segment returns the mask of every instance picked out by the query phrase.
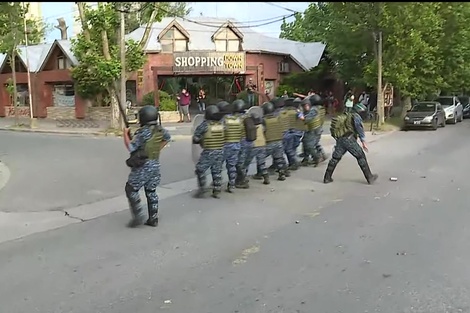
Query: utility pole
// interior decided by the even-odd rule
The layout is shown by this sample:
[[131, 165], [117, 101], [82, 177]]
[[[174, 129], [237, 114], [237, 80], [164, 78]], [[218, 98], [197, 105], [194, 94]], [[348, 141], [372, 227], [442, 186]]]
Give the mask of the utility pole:
[[[24, 28], [25, 44], [25, 54], [27, 71], [28, 89], [29, 102], [30, 116], [30, 128], [35, 128], [35, 121], [33, 112], [32, 91], [32, 85], [31, 80], [30, 67], [28, 49], [29, 42], [28, 37], [28, 31], [27, 26], [26, 17], [24, 14], [23, 19]], [[25, 3], [22, 4], [25, 5]]]
[[378, 74], [377, 87], [377, 105], [379, 121], [378, 120], [379, 124], [380, 125], [384, 124], [385, 120], [385, 115], [384, 102], [382, 75], [383, 70], [382, 67], [382, 56], [383, 40], [382, 31], [378, 31], [377, 50]]
[[[121, 67], [120, 90], [120, 98], [121, 106], [123, 106], [124, 112], [126, 109], [126, 83], [127, 79], [126, 74], [127, 74], [126, 69], [126, 56], [125, 33], [125, 17], [124, 6], [120, 13], [120, 55]], [[121, 125], [123, 128], [124, 119], [121, 115]]]

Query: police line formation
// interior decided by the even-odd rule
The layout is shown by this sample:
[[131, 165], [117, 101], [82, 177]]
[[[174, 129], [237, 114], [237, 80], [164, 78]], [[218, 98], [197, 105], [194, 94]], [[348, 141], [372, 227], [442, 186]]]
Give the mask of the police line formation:
[[[315, 166], [328, 159], [320, 143], [325, 115], [321, 97], [316, 94], [303, 99], [297, 98], [277, 98], [260, 106], [247, 108], [243, 100], [236, 100], [231, 104], [225, 101], [207, 107], [204, 115], [197, 115], [193, 122], [192, 152], [198, 186], [195, 197], [202, 198], [206, 192], [206, 172], [210, 169], [213, 184], [212, 197], [219, 198], [222, 188], [222, 168], [225, 161], [229, 180], [225, 190], [231, 193], [236, 188], [249, 189], [247, 174], [250, 163], [256, 157], [257, 173], [251, 178], [261, 180], [266, 185], [271, 183], [265, 160], [271, 155], [273, 162], [273, 169], [277, 171], [279, 181], [285, 181], [292, 171], [298, 170], [300, 166]], [[151, 106], [145, 106], [138, 111], [140, 126], [132, 138], [128, 128], [124, 132], [124, 142], [130, 153], [126, 163], [131, 169], [125, 188], [132, 216], [129, 226], [134, 227], [144, 224], [154, 227], [158, 225], [158, 196], [156, 190], [161, 180], [159, 157], [161, 151], [171, 139], [169, 132], [161, 125], [157, 108]], [[366, 109], [362, 104], [356, 104], [351, 112], [345, 112], [333, 118], [331, 123], [330, 132], [336, 143], [323, 180], [325, 184], [333, 182], [332, 175], [343, 155], [348, 152], [355, 157], [368, 183], [372, 184], [378, 178], [378, 174], [372, 174], [365, 155], [367, 148], [362, 120], [359, 114]], [[145, 214], [138, 191], [143, 188], [147, 199], [148, 218], [145, 222]], [[302, 141], [303, 145], [303, 160], [298, 162], [296, 152]], [[363, 147], [357, 142], [358, 137]]]

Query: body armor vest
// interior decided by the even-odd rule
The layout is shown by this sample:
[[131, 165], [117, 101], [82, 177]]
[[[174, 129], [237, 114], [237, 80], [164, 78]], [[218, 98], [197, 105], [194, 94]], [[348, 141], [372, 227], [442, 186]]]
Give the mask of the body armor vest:
[[322, 127], [323, 125], [325, 120], [326, 112], [326, 111], [323, 105], [319, 106], [318, 107], [318, 113], [320, 117], [320, 121]]
[[297, 118], [297, 110], [293, 109], [289, 109], [285, 111], [287, 111], [287, 115], [289, 120], [290, 129], [292, 129], [300, 131], [306, 131], [307, 129], [306, 125], [304, 121]]
[[316, 107], [315, 109], [316, 113], [314, 117], [307, 122], [308, 131], [315, 130], [321, 127], [322, 125], [322, 119], [319, 111]]
[[228, 143], [239, 143], [242, 138], [244, 127], [244, 126], [240, 117], [239, 116], [235, 116], [231, 115], [233, 116], [226, 116], [224, 121], [225, 127], [225, 142]]
[[265, 134], [266, 142], [268, 143], [282, 140], [283, 136], [283, 131], [281, 121], [279, 117], [273, 116], [269, 116], [264, 119], [265, 121], [266, 129]]
[[281, 110], [279, 116], [281, 122], [283, 133], [291, 128], [291, 120], [289, 116], [289, 112], [286, 110]]
[[161, 149], [161, 145], [163, 141], [163, 130], [162, 128], [153, 126], [151, 130], [152, 131], [152, 135], [150, 139], [145, 142], [144, 149], [145, 153], [147, 156], [149, 160], [159, 160], [159, 157]]
[[223, 149], [225, 137], [224, 139], [224, 127], [220, 122], [216, 121], [211, 121], [209, 122], [208, 123], [208, 129], [206, 133], [204, 135], [203, 143], [203, 147], [204, 149], [213, 150]]
[[256, 139], [253, 144], [253, 147], [262, 147], [266, 146], [266, 139], [264, 133], [263, 126], [261, 125], [256, 125], [257, 136]]
[[354, 121], [353, 120], [353, 116], [349, 113], [344, 113], [342, 114], [337, 116], [332, 119], [331, 123], [330, 132], [333, 138], [337, 139], [338, 138], [348, 136], [355, 134], [354, 126], [353, 125]]
[[242, 131], [241, 136], [242, 139], [246, 138], [246, 130], [244, 125], [244, 121], [247, 116], [245, 115], [238, 115], [238, 116], [240, 119], [241, 127]]

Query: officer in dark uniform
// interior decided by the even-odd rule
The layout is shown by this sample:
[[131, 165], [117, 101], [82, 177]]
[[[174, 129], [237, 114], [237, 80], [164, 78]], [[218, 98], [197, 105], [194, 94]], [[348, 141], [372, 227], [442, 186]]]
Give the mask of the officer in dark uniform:
[[[366, 110], [366, 107], [362, 104], [358, 103], [353, 108], [353, 112], [349, 113], [344, 113], [334, 118], [333, 118], [330, 130], [332, 137], [337, 141], [331, 159], [328, 164], [324, 177], [324, 182], [325, 184], [333, 182], [332, 176], [335, 169], [344, 154], [348, 152], [354, 156], [357, 160], [358, 164], [362, 171], [368, 183], [371, 184], [377, 180], [378, 176], [377, 174], [372, 174], [367, 161], [364, 151], [369, 151], [365, 139], [365, 134], [360, 113]], [[357, 138], [361, 140], [362, 147], [357, 143]]]
[[225, 141], [224, 148], [224, 160], [226, 163], [227, 173], [229, 179], [226, 191], [232, 193], [236, 184], [238, 159], [241, 148], [241, 141], [243, 134], [244, 126], [242, 123], [243, 121], [239, 113], [235, 113], [232, 105], [225, 101], [220, 101], [217, 105], [220, 111], [225, 114], [221, 121], [224, 126]]
[[257, 168], [259, 174], [264, 181], [263, 182], [264, 185], [270, 184], [270, 180], [268, 172], [266, 166], [266, 147], [265, 128], [263, 124], [263, 118], [255, 113], [252, 113], [251, 116], [256, 127], [256, 139], [253, 143], [253, 146], [248, 156], [245, 160], [244, 166], [245, 174], [245, 178], [248, 171], [249, 166], [254, 157], [256, 158]]
[[315, 148], [317, 155], [319, 159], [317, 164], [326, 161], [328, 157], [327, 156], [321, 144], [321, 139], [323, 132], [323, 127], [325, 119], [326, 113], [323, 102], [322, 97], [315, 95], [310, 98], [311, 105], [316, 109], [318, 116], [317, 118], [320, 122], [320, 126], [314, 129], [315, 139]]
[[283, 122], [288, 129], [289, 136], [284, 136], [284, 150], [288, 160], [290, 170], [298, 170], [298, 163], [296, 155], [296, 152], [301, 140], [303, 133], [306, 128], [305, 122], [298, 118], [298, 107], [301, 102], [295, 102], [295, 98], [289, 98], [285, 100], [284, 110], [281, 113], [281, 118]]
[[262, 105], [264, 116], [265, 135], [266, 141], [266, 149], [268, 155], [272, 155], [275, 166], [279, 174], [278, 180], [283, 181], [286, 179], [285, 171], [286, 167], [286, 163], [284, 157], [284, 151], [282, 143], [283, 133], [283, 127], [281, 123], [280, 117], [274, 114], [275, 110], [274, 104], [270, 102], [267, 102]]
[[223, 116], [217, 106], [211, 105], [206, 108], [205, 115], [205, 119], [195, 130], [193, 136], [193, 143], [201, 145], [203, 149], [199, 161], [196, 165], [196, 174], [199, 187], [195, 197], [202, 197], [204, 194], [204, 189], [206, 182], [206, 177], [205, 173], [210, 167], [213, 183], [213, 191], [212, 196], [218, 199], [221, 191], [222, 177], [222, 166], [224, 158], [223, 151], [225, 138], [224, 137], [224, 126], [220, 121]]
[[148, 214], [149, 216], [146, 225], [156, 227], [158, 224], [158, 209], [159, 201], [156, 189], [160, 182], [161, 177], [159, 157], [161, 151], [171, 139], [169, 132], [163, 128], [158, 122], [159, 116], [157, 108], [153, 106], [145, 106], [138, 111], [140, 127], [135, 133], [131, 141], [130, 134], [128, 127], [124, 131], [124, 142], [131, 155], [126, 162], [131, 169], [125, 188], [126, 193], [133, 218], [129, 224], [130, 228], [143, 224], [145, 219], [139, 194], [139, 190], [143, 187], [147, 198]]
[[236, 176], [235, 187], [244, 189], [249, 188], [249, 186], [246, 180], [246, 170], [244, 166], [245, 162], [249, 155], [253, 146], [253, 141], [247, 140], [246, 132], [247, 133], [246, 127], [243, 123], [248, 116], [244, 113], [247, 106], [243, 99], [237, 99], [232, 103], [233, 113], [234, 115], [239, 117], [241, 121], [242, 125], [242, 132], [240, 144], [240, 150], [238, 156], [237, 164], [236, 168], [237, 174]]
[[304, 120], [307, 126], [307, 130], [304, 135], [303, 139], [304, 151], [304, 158], [302, 161], [302, 165], [307, 166], [309, 163], [309, 157], [311, 156], [315, 165], [319, 163], [321, 157], [317, 154], [316, 145], [317, 135], [316, 133], [321, 126], [321, 119], [318, 110], [317, 106], [312, 106], [312, 104], [316, 104], [317, 102], [321, 102], [321, 97], [315, 94], [304, 99], [301, 104], [303, 109], [304, 116], [299, 117]]

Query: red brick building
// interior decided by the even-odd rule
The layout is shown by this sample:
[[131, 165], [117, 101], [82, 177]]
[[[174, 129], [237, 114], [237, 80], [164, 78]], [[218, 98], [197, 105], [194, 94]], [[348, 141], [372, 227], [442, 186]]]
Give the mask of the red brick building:
[[[246, 78], [252, 78], [261, 94], [267, 90], [274, 95], [278, 85], [284, 76], [292, 73], [309, 70], [317, 66], [326, 46], [321, 43], [303, 43], [266, 36], [253, 30], [248, 27], [233, 20], [200, 17], [189, 20], [179, 18], [165, 18], [160, 22], [154, 23], [147, 42], [144, 49], [148, 56], [148, 60], [143, 69], [132, 78], [137, 79], [137, 100], [145, 94], [159, 89], [159, 77], [177, 76], [228, 75], [234, 75]], [[145, 30], [144, 26], [127, 35], [128, 39], [141, 41]]]
[[[178, 18], [165, 18], [160, 22], [153, 24], [149, 37], [144, 47], [148, 59], [143, 69], [133, 74], [128, 81], [128, 86], [134, 86], [130, 92], [136, 100], [140, 101], [145, 94], [158, 90], [161, 77], [190, 76], [235, 76], [245, 78], [252, 78], [261, 94], [268, 90], [272, 96], [283, 77], [291, 73], [305, 71], [317, 66], [326, 46], [320, 43], [302, 43], [265, 36], [235, 21], [201, 17], [189, 21]], [[20, 115], [30, 117], [27, 69], [29, 68], [31, 79], [33, 115], [40, 118], [82, 118], [89, 117], [107, 119], [109, 114], [107, 108], [92, 108], [74, 92], [73, 83], [70, 73], [70, 68], [79, 63], [71, 51], [71, 44], [69, 40], [57, 40], [51, 44], [43, 44], [27, 47], [19, 47], [19, 52], [15, 59], [17, 75], [17, 86], [19, 91]], [[10, 116], [14, 114], [11, 97], [7, 90], [7, 83], [12, 78], [11, 69], [7, 56], [0, 54], [0, 117]], [[127, 39], [141, 41], [146, 27], [142, 27], [127, 35]], [[243, 90], [246, 80], [241, 82]]]

